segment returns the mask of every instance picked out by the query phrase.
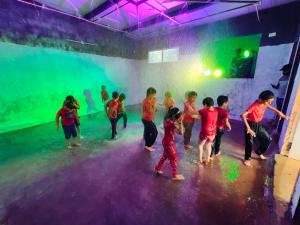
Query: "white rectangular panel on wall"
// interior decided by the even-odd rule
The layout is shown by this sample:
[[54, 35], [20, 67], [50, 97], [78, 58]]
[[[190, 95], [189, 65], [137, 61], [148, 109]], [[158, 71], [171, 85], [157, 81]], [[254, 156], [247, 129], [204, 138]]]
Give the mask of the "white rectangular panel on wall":
[[159, 50], [155, 51], [150, 51], [148, 54], [148, 62], [151, 63], [161, 63], [162, 61], [162, 50]]
[[179, 55], [179, 49], [177, 48], [173, 48], [169, 49], [163, 49], [163, 62], [174, 62], [178, 61]]

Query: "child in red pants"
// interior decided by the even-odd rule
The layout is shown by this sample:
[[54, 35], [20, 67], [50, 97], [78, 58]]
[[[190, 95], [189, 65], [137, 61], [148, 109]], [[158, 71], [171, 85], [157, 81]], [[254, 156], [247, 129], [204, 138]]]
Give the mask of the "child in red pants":
[[161, 170], [165, 161], [165, 160], [169, 159], [172, 169], [172, 180], [184, 180], [183, 176], [179, 174], [177, 174], [177, 159], [176, 152], [174, 146], [174, 140], [175, 132], [182, 134], [183, 132], [182, 117], [182, 113], [177, 107], [170, 109], [167, 114], [164, 121], [164, 127], [165, 133], [162, 142], [164, 148], [164, 152], [160, 159], [159, 163], [156, 165], [155, 170], [157, 174], [163, 174], [162, 170]]

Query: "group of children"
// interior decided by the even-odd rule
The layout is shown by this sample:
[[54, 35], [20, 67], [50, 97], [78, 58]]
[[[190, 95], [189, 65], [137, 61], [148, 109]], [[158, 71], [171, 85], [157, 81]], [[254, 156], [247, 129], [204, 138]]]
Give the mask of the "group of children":
[[[174, 145], [174, 139], [175, 133], [183, 134], [184, 140], [184, 146], [186, 150], [193, 148], [190, 144], [190, 141], [195, 120], [201, 120], [201, 128], [198, 139], [198, 148], [199, 152], [198, 165], [207, 165], [213, 159], [213, 155], [219, 155], [221, 142], [225, 127], [230, 131], [232, 126], [229, 121], [228, 102], [228, 97], [223, 95], [218, 96], [217, 101], [218, 107], [214, 107], [214, 100], [208, 96], [202, 100], [203, 108], [197, 111], [195, 102], [198, 95], [194, 90], [187, 93], [187, 99], [184, 104], [184, 108], [183, 113], [175, 106], [175, 102], [168, 91], [164, 102], [172, 102], [174, 103], [166, 106], [167, 112], [164, 121], [164, 136], [162, 142], [164, 151], [158, 163], [155, 167], [156, 174], [163, 174], [162, 169], [164, 162], [169, 159], [172, 169], [172, 180], [184, 180], [183, 176], [177, 173], [177, 162], [176, 151]], [[266, 109], [269, 109], [277, 113], [280, 118], [288, 119], [283, 113], [270, 105], [274, 99], [274, 95], [271, 91], [267, 90], [261, 93], [258, 99], [254, 102], [242, 113], [241, 117], [245, 125], [245, 153], [244, 164], [251, 167], [251, 155], [254, 138], [257, 138], [260, 144], [255, 153], [263, 160], [267, 159], [264, 155], [272, 140], [269, 134], [261, 124]], [[146, 97], [143, 102], [143, 106], [142, 121], [144, 125], [144, 129], [145, 149], [149, 151], [154, 151], [153, 145], [157, 136], [157, 130], [154, 121], [156, 111], [156, 90], [152, 87], [147, 89]], [[203, 152], [205, 146], [206, 152], [205, 158], [203, 161]]]
[[[72, 146], [76, 146], [80, 146], [78, 139], [80, 136], [80, 126], [79, 117], [77, 111], [80, 107], [79, 102], [71, 95], [66, 97], [62, 107], [56, 115], [56, 127], [59, 128], [59, 119], [61, 116], [61, 122], [65, 137], [66, 141], [66, 145], [68, 149], [72, 149]], [[127, 126], [127, 118], [125, 106], [124, 102], [126, 98], [125, 94], [116, 92], [112, 92], [112, 98], [110, 101], [108, 98], [108, 94], [104, 85], [101, 85], [101, 91], [102, 103], [104, 104], [105, 110], [107, 116], [110, 121], [112, 128], [112, 134], [111, 138], [115, 140], [117, 133], [117, 123], [119, 119], [123, 118], [123, 127], [126, 128]], [[73, 137], [74, 141], [73, 145], [70, 142], [71, 136]]]
[[[145, 98], [142, 103], [142, 122], [144, 126], [144, 131], [145, 149], [151, 152], [155, 150], [153, 146], [156, 140], [158, 133], [154, 120], [157, 110], [157, 106], [165, 107], [166, 112], [164, 123], [164, 136], [162, 142], [164, 151], [158, 163], [155, 167], [156, 174], [162, 174], [163, 163], [168, 159], [172, 168], [172, 180], [184, 180], [183, 176], [177, 173], [177, 158], [174, 143], [175, 132], [183, 136], [183, 143], [186, 150], [194, 148], [190, 143], [192, 135], [192, 131], [196, 120], [201, 120], [201, 129], [198, 138], [198, 148], [199, 156], [197, 165], [206, 165], [212, 160], [214, 155], [220, 155], [220, 150], [221, 140], [226, 128], [230, 132], [231, 126], [229, 121], [228, 102], [228, 97], [223, 95], [218, 96], [217, 101], [218, 107], [215, 107], [214, 100], [210, 97], [204, 98], [202, 102], [203, 108], [198, 111], [195, 104], [197, 97], [197, 92], [190, 90], [187, 94], [183, 112], [179, 108], [175, 107], [176, 103], [170, 92], [166, 92], [163, 104], [158, 104], [156, 98], [156, 89], [152, 87], [148, 87]], [[241, 117], [245, 125], [245, 151], [244, 164], [251, 167], [251, 154], [253, 146], [254, 138], [258, 138], [259, 146], [255, 152], [263, 161], [267, 158], [264, 155], [272, 140], [269, 134], [261, 124], [266, 109], [269, 109], [277, 113], [280, 118], [288, 119], [283, 113], [270, 105], [274, 99], [274, 95], [271, 91], [267, 90], [261, 93], [258, 99], [254, 102], [242, 113]], [[61, 121], [65, 136], [67, 148], [71, 149], [70, 138], [74, 137], [74, 146], [80, 146], [77, 136], [80, 131], [79, 127], [80, 125], [77, 111], [80, 107], [78, 101], [72, 96], [67, 96], [62, 107], [58, 112], [56, 118], [56, 126], [59, 127], [59, 118], [62, 117]], [[110, 121], [112, 129], [112, 139], [116, 139], [117, 129], [117, 123], [120, 118], [123, 118], [125, 129], [127, 125], [127, 118], [124, 101], [126, 96], [115, 91], [112, 94], [112, 99], [108, 100], [108, 94], [104, 85], [102, 85], [101, 90], [102, 102], [104, 103], [106, 115]], [[206, 150], [206, 155], [203, 160], [204, 147]]]

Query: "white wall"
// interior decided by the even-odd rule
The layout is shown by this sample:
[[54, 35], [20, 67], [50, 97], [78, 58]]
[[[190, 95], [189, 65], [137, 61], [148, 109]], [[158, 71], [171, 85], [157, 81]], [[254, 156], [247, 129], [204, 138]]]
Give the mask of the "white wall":
[[288, 147], [289, 143], [291, 143], [291, 147], [288, 154], [289, 157], [300, 161], [300, 114], [299, 110], [300, 104], [300, 69], [299, 67], [294, 82], [294, 84], [293, 89], [291, 94], [290, 101], [287, 111], [287, 115], [291, 116], [290, 117], [290, 120], [284, 122], [282, 130], [279, 141], [279, 145], [281, 149], [285, 151]]
[[[256, 70], [254, 79], [217, 79], [201, 77], [197, 69], [197, 65], [199, 62], [199, 55], [180, 55], [180, 59], [178, 62], [170, 63], [149, 64], [146, 60], [142, 61], [141, 74], [141, 90], [145, 90], [150, 86], [157, 88], [159, 100], [163, 100], [163, 94], [166, 90], [170, 90], [173, 94], [176, 100], [180, 103], [183, 101], [185, 91], [194, 90], [198, 92], [197, 106], [198, 108], [202, 107], [202, 99], [207, 96], [210, 96], [216, 99], [218, 95], [224, 94], [229, 96], [230, 102], [230, 110], [232, 116], [238, 118], [242, 111], [246, 109], [249, 104], [256, 99], [261, 91], [268, 89], [272, 90], [271, 83], [276, 83], [278, 79], [281, 75], [280, 68], [288, 62], [292, 48], [292, 44], [281, 44], [283, 45], [261, 47], [259, 51]], [[275, 115], [269, 112], [266, 115], [267, 118], [271, 118]]]

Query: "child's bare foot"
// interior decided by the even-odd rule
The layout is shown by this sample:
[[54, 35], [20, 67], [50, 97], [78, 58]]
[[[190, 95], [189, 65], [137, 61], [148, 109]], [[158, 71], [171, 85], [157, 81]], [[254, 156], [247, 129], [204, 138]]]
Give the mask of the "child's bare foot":
[[202, 166], [203, 165], [203, 161], [198, 161], [197, 164], [197, 166]]
[[180, 181], [184, 180], [184, 179], [183, 175], [179, 174], [176, 175], [176, 176], [171, 179], [174, 181]]
[[163, 173], [163, 171], [155, 169], [155, 173], [158, 175], [162, 175]]
[[205, 166], [209, 164], [209, 161], [204, 161], [203, 163]]
[[184, 145], [184, 146], [186, 150], [191, 149], [193, 149], [193, 146], [189, 145]]
[[74, 146], [79, 147], [82, 145], [79, 143], [74, 143]]
[[68, 144], [67, 149], [71, 150], [73, 148], [71, 147], [73, 146], [69, 145]]
[[217, 152], [219, 153], [215, 154], [215, 156], [220, 156], [221, 154], [221, 152]]
[[210, 160], [213, 161], [215, 159], [212, 157], [210, 157]]
[[249, 160], [245, 160], [244, 163], [245, 166], [251, 167], [252, 165], [251, 166], [251, 161]]
[[266, 160], [267, 158], [262, 154], [260, 154], [259, 157], [261, 160]]
[[150, 151], [148, 152], [153, 152], [155, 149], [151, 147], [147, 146], [145, 146], [145, 150]]

